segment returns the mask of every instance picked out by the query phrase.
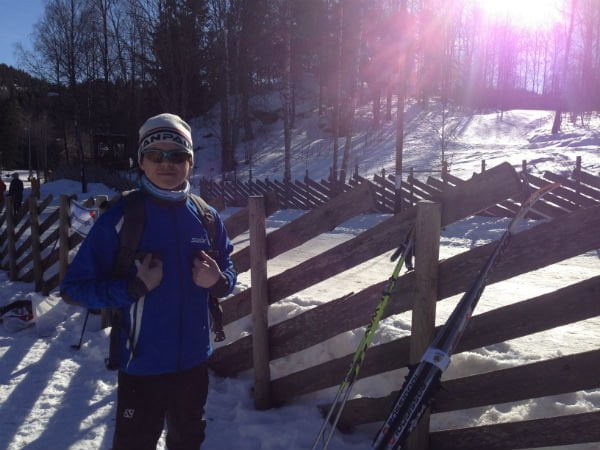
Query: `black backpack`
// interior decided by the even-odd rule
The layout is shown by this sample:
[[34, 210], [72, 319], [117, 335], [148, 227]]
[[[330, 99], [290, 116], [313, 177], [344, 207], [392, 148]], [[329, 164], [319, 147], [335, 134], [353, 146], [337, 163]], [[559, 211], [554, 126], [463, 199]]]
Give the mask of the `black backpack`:
[[[138, 250], [142, 237], [145, 221], [145, 211], [142, 191], [133, 190], [121, 193], [123, 201], [123, 223], [119, 233], [119, 247], [113, 268], [113, 278], [123, 278], [128, 275], [129, 269], [139, 255]], [[116, 370], [118, 366], [118, 350], [120, 333], [124, 331], [122, 321], [122, 311], [118, 308], [106, 308], [101, 311], [103, 326], [111, 326], [109, 351], [109, 355], [105, 362], [108, 370]], [[189, 194], [190, 199], [194, 202], [199, 212], [201, 220], [208, 234], [211, 250], [207, 253], [214, 258], [219, 253], [215, 247], [217, 233], [214, 215], [207, 203], [199, 196], [194, 194]], [[214, 341], [219, 342], [224, 340], [222, 309], [217, 298], [209, 295], [209, 307], [211, 316], [212, 330], [215, 334]], [[104, 205], [100, 205], [100, 209], [106, 209], [119, 198], [117, 197]]]

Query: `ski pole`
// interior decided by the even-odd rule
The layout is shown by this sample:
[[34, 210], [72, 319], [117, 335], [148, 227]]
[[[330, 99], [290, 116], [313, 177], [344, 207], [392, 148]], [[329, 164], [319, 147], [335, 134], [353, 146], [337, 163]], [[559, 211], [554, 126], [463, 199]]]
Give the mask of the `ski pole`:
[[81, 347], [82, 342], [86, 327], [88, 319], [90, 313], [89, 309], [87, 309], [80, 337], [78, 344], [73, 344], [72, 343], [71, 348], [75, 350], [79, 350]]
[[[406, 256], [411, 252], [414, 244], [414, 228], [412, 228], [405, 240], [391, 256], [391, 260], [397, 262], [392, 275], [387, 286], [384, 291], [372, 317], [370, 322], [365, 330], [364, 334], [354, 355], [352, 363], [339, 387], [335, 397], [323, 422], [311, 450], [316, 450], [320, 443], [322, 450], [327, 450], [341, 416], [341, 415], [365, 358], [366, 352], [372, 341], [387, 304], [390, 299], [401, 270], [404, 265]], [[327, 425], [337, 408], [337, 412], [331, 423], [331, 430], [326, 434]]]

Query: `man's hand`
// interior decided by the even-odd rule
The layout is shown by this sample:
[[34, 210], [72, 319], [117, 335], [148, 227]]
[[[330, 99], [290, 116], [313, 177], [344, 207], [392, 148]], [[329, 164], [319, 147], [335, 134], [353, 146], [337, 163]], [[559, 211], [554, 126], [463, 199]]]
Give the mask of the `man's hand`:
[[193, 282], [198, 286], [207, 289], [213, 286], [221, 277], [221, 272], [217, 262], [213, 259], [204, 251], [200, 251], [198, 255], [194, 260], [192, 271]]
[[137, 270], [137, 276], [145, 285], [148, 291], [151, 291], [159, 285], [162, 279], [163, 273], [162, 262], [159, 258], [154, 258], [149, 252], [144, 258], [141, 263], [138, 259], [135, 262]]

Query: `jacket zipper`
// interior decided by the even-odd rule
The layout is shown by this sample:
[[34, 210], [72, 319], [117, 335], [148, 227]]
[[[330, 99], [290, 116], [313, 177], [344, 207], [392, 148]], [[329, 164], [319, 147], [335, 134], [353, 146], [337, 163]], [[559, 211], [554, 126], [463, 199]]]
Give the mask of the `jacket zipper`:
[[183, 311], [185, 300], [184, 280], [182, 266], [182, 248], [180, 244], [180, 235], [178, 227], [177, 212], [178, 208], [173, 208], [174, 225], [176, 238], [177, 258], [177, 268], [180, 290], [180, 299], [179, 316], [178, 339], [177, 368], [181, 371], [181, 362], [183, 350]]

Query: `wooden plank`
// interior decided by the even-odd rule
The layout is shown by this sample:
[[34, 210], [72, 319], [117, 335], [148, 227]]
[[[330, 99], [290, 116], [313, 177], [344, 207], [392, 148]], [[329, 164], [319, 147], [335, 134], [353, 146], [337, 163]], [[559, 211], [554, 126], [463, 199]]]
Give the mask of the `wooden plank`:
[[51, 214], [46, 217], [40, 225], [40, 235], [42, 235], [59, 220], [59, 208], [56, 208]]
[[[248, 209], [244, 208], [224, 220], [224, 225], [227, 231], [229, 238], [232, 239], [247, 231], [249, 226], [248, 217]], [[266, 212], [267, 216], [271, 215], [280, 208], [279, 201], [276, 194], [272, 191], [269, 191], [264, 195], [266, 203]]]
[[44, 239], [41, 244], [41, 247], [42, 251], [52, 244], [57, 240], [59, 235], [59, 231], [58, 227], [57, 227], [49, 234]]
[[407, 183], [409, 187], [409, 197], [413, 199], [413, 203], [416, 203], [421, 200], [429, 200], [434, 201], [433, 196], [429, 192], [422, 189], [414, 183], [412, 183], [413, 178], [409, 178]]
[[332, 196], [330, 189], [323, 185], [318, 183], [315, 181], [307, 177], [305, 177], [304, 182], [306, 185], [320, 193], [328, 199], [330, 199]]
[[[372, 186], [368, 184], [362, 184], [351, 191], [341, 194], [320, 207], [309, 211], [297, 219], [270, 233], [267, 237], [267, 258], [272, 259], [281, 254], [304, 243], [313, 238], [334, 228], [344, 222], [358, 215], [372, 211], [375, 206]], [[246, 247], [235, 253], [232, 258], [237, 271], [241, 273], [250, 268], [250, 248]]]
[[31, 241], [31, 253], [33, 261], [34, 288], [36, 292], [42, 291], [43, 276], [43, 272], [41, 260], [40, 226], [39, 221], [39, 213], [37, 201], [35, 197], [30, 197], [30, 212], [31, 234], [30, 233]]
[[[22, 258], [17, 262], [17, 273], [20, 273], [33, 259], [32, 254], [33, 253], [29, 252]], [[31, 240], [29, 240], [29, 245], [31, 242]]]
[[[438, 280], [438, 265], [440, 238], [441, 204], [428, 201], [424, 201], [417, 204], [417, 215], [415, 227], [415, 293], [412, 306], [411, 333], [409, 359], [411, 364], [417, 364], [435, 337], [435, 324]], [[428, 407], [424, 412], [418, 425], [416, 426], [406, 444], [407, 450], [429, 450], [428, 440], [430, 417], [430, 411]]]
[[248, 181], [248, 184], [250, 188], [253, 195], [264, 195], [267, 191], [265, 187], [260, 185], [253, 181]]
[[45, 198], [37, 205], [38, 209], [38, 214], [41, 215], [46, 208], [51, 202], [53, 200], [53, 196], [50, 194]]
[[16, 220], [13, 210], [13, 200], [11, 196], [6, 197], [6, 240], [9, 271], [9, 279], [12, 281], [16, 281], [18, 274], [17, 268], [16, 247], [16, 242], [14, 230], [15, 230]]
[[[373, 177], [375, 183], [381, 185], [385, 189], [395, 195], [396, 188], [395, 183], [395, 177], [392, 175], [388, 175], [388, 177], [391, 177], [394, 181], [387, 178], [384, 178], [377, 174], [374, 174]], [[402, 182], [401, 186], [402, 192], [403, 190], [403, 195], [410, 195], [409, 186], [404, 182]]]
[[308, 206], [312, 208], [320, 206], [323, 202], [319, 201], [307, 191], [305, 187], [301, 187], [297, 182], [290, 184], [291, 189], [295, 192], [296, 196], [302, 199]]
[[30, 248], [31, 244], [31, 235], [30, 235], [23, 241], [19, 245], [16, 250], [15, 256], [17, 260]]
[[[385, 198], [386, 208], [389, 208], [393, 213], [395, 210], [396, 195], [395, 192], [395, 186], [389, 181], [376, 174], [374, 176], [374, 184], [379, 185], [381, 190], [380, 191]], [[403, 188], [402, 193], [403, 207], [412, 207], [408, 198], [411, 192]]]
[[[524, 365], [442, 382], [441, 387], [434, 398], [431, 411], [438, 413], [524, 400], [585, 390], [600, 388], [600, 379], [597, 375], [600, 370], [600, 349], [571, 355], [548, 360], [544, 360]], [[340, 419], [340, 430], [348, 431], [361, 424], [383, 421], [400, 391], [394, 391], [387, 396], [379, 398], [369, 398], [365, 397], [349, 401]], [[329, 405], [319, 405], [320, 409], [326, 410]]]
[[252, 299], [251, 297], [253, 331], [252, 338], [252, 351], [254, 378], [254, 400], [255, 408], [262, 410], [270, 407], [270, 386], [269, 349], [268, 310], [269, 306], [267, 276], [267, 249], [265, 217], [266, 209], [264, 197], [260, 196], [254, 196], [248, 198], [250, 248], [252, 264], [251, 271]]
[[272, 184], [278, 191], [280, 195], [284, 200], [284, 201], [289, 202], [289, 206], [293, 207], [296, 209], [309, 209], [309, 206], [303, 199], [299, 198], [291, 188], [288, 190], [284, 184], [277, 180], [273, 180]]
[[600, 177], [581, 170], [575, 170], [572, 174], [572, 178], [578, 180], [583, 183], [593, 187], [600, 190]]
[[329, 200], [318, 192], [313, 190], [301, 181], [297, 180], [296, 179], [295, 184], [297, 188], [303, 191], [305, 196], [311, 200], [317, 207], [327, 202]]
[[591, 198], [595, 202], [600, 202], [600, 190], [596, 190], [577, 181], [572, 180], [566, 177], [546, 171], [544, 173], [544, 177], [551, 181], [561, 183], [561, 184], [570, 188], [583, 195], [588, 196], [583, 198]]
[[[68, 266], [68, 255], [71, 248], [69, 240], [69, 226], [70, 204], [69, 196], [61, 194], [59, 202], [59, 246], [58, 250], [59, 270], [59, 275], [58, 282], [62, 281], [66, 273]], [[50, 254], [46, 259], [47, 260], [50, 258]]]
[[337, 193], [333, 195], [339, 195], [339, 193], [345, 192], [351, 189], [353, 187], [352, 186], [344, 182], [336, 182], [335, 184], [330, 181], [326, 179], [322, 179], [320, 183], [332, 192], [336, 192]]
[[497, 450], [516, 449], [600, 442], [600, 411], [558, 417], [500, 424], [456, 430], [451, 430], [436, 432], [430, 435], [431, 447], [440, 450], [476, 449]]
[[[21, 223], [19, 228], [18, 229], [15, 233], [15, 239], [18, 240], [24, 233], [24, 232], [30, 228], [30, 218], [28, 214], [26, 218], [22, 223]], [[26, 204], [25, 201], [24, 204]]]
[[430, 184], [425, 183], [413, 177], [408, 179], [413, 183], [415, 187], [420, 189], [428, 194], [430, 199], [435, 201], [436, 200], [441, 200], [441, 193], [442, 191]]
[[[518, 203], [520, 203], [520, 199], [525, 198], [527, 192], [531, 192], [529, 188], [523, 188], [521, 192], [510, 200], [505, 200], [500, 202], [496, 205], [490, 207], [483, 211], [478, 212], [477, 214], [490, 213], [495, 216], [502, 217], [513, 217], [520, 207], [515, 201], [516, 198]], [[543, 206], [543, 201], [539, 201], [536, 205], [536, 208], [541, 208], [540, 212], [536, 212], [535, 207], [528, 213], [527, 217], [531, 219], [538, 220], [546, 219], [560, 216], [565, 212], [561, 210], [556, 210], [550, 205]], [[444, 186], [444, 182], [429, 176], [428, 182], [436, 186], [441, 190], [450, 188]], [[464, 181], [447, 173], [446, 176], [450, 183], [457, 183], [461, 186]], [[479, 173], [475, 177], [480, 175]]]
[[[573, 210], [582, 207], [591, 207], [596, 205], [599, 203], [592, 199], [576, 192], [570, 189], [568, 185], [564, 183], [564, 180], [569, 181], [573, 184], [576, 184], [572, 181], [562, 177], [564, 179], [560, 187], [553, 189], [553, 191], [545, 195], [543, 198], [557, 205], [566, 209]], [[528, 174], [528, 181], [536, 187], [540, 187], [556, 180], [544, 179]]]
[[303, 205], [294, 198], [293, 197], [287, 198], [285, 190], [282, 186], [275, 182], [269, 181], [268, 186], [277, 193], [277, 197], [279, 198], [279, 202], [287, 208], [305, 209]]
[[[491, 345], [600, 315], [600, 305], [597, 300], [600, 294], [600, 276], [599, 276], [529, 300], [500, 308], [473, 317], [458, 346], [456, 353]], [[351, 362], [354, 355], [350, 354], [294, 373], [274, 380], [272, 384], [272, 394], [274, 402], [284, 402], [296, 396], [337, 385]], [[358, 378], [368, 377], [381, 373], [406, 367], [409, 363], [409, 336], [370, 348]], [[384, 317], [407, 311], [411, 303], [411, 291], [406, 291], [408, 283], [401, 283], [395, 291]], [[274, 337], [273, 328], [271, 334], [274, 353], [280, 344]], [[312, 332], [323, 327], [323, 323], [316, 323]], [[440, 288], [446, 284], [440, 271]], [[360, 303], [353, 303], [346, 307], [360, 307]], [[404, 280], [412, 278], [413, 273], [403, 276]], [[504, 327], [498, 327], [497, 323], [503, 323]], [[363, 321], [369, 320], [367, 315]], [[308, 324], [307, 317], [303, 321]], [[390, 358], [391, 353], [396, 356]], [[312, 317], [321, 317], [316, 314]], [[306, 333], [311, 333], [309, 328]]]
[[467, 211], [472, 214], [468, 206], [468, 199], [472, 196], [474, 192], [481, 196], [486, 196], [486, 198], [481, 199], [481, 203], [488, 207], [496, 204], [506, 199], [506, 197], [497, 195], [494, 191], [489, 189], [490, 186], [500, 186], [508, 182], [505, 178], [509, 177], [512, 184], [517, 187], [517, 191], [508, 197], [518, 196], [521, 185], [521, 183], [515, 170], [507, 163], [502, 163], [474, 177], [469, 180], [464, 182], [452, 189], [449, 188], [442, 192], [441, 196], [441, 200], [443, 207], [443, 215], [447, 216], [452, 213], [452, 216], [446, 219], [448, 223], [452, 223], [462, 218], [467, 217]]

